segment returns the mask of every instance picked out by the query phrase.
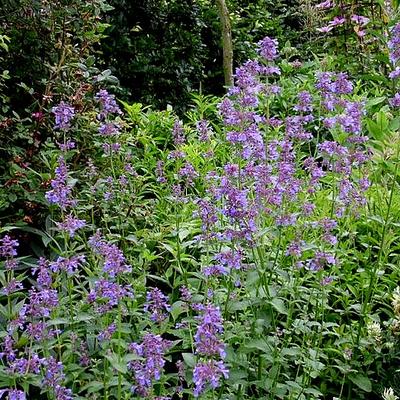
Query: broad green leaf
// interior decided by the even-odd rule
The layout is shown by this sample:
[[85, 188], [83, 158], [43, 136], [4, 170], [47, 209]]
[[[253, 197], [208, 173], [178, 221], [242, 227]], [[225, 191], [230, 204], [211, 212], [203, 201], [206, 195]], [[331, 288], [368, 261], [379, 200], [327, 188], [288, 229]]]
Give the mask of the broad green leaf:
[[361, 389], [367, 392], [371, 392], [372, 390], [372, 385], [370, 380], [367, 376], [360, 374], [356, 374], [358, 375], [350, 375], [349, 378], [351, 381]]

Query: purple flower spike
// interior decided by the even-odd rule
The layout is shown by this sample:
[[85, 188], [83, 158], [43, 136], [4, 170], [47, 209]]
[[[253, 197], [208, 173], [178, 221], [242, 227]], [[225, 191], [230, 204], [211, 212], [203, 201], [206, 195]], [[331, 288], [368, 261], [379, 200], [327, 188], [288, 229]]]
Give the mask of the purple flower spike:
[[218, 355], [222, 358], [226, 356], [225, 349], [225, 345], [222, 340], [218, 337], [223, 331], [222, 317], [219, 308], [212, 305], [202, 306], [202, 315], [197, 318], [201, 321], [194, 336], [196, 349], [196, 353], [205, 356], [213, 356]]
[[70, 214], [66, 216], [64, 221], [56, 224], [61, 231], [69, 232], [68, 233], [71, 238], [75, 237], [74, 236], [76, 231], [86, 226], [86, 221], [76, 218], [72, 215]]
[[271, 39], [270, 37], [266, 37], [257, 43], [259, 48], [258, 50], [261, 56], [267, 61], [272, 61], [274, 60], [279, 56], [277, 47], [279, 42], [275, 39]]
[[207, 384], [209, 383], [212, 388], [215, 389], [219, 386], [221, 378], [224, 377], [225, 379], [229, 377], [229, 372], [222, 361], [209, 360], [207, 361], [198, 363], [195, 367], [193, 373], [193, 380], [195, 384], [194, 395], [196, 398], [204, 391]]
[[72, 186], [68, 182], [68, 171], [66, 163], [63, 157], [61, 155], [58, 160], [58, 166], [55, 171], [55, 178], [51, 182], [52, 190], [46, 192], [45, 196], [49, 203], [53, 204], [57, 204], [63, 210], [74, 205], [75, 201], [71, 199]]
[[390, 60], [393, 64], [394, 66], [400, 59], [400, 23], [398, 23], [392, 28], [391, 33], [391, 37], [389, 41], [388, 40], [389, 56]]
[[130, 362], [128, 366], [134, 373], [136, 384], [133, 386], [132, 391], [142, 397], [147, 397], [153, 380], [160, 380], [165, 362], [164, 355], [171, 345], [171, 342], [164, 340], [161, 336], [150, 333], [145, 333], [142, 344], [132, 343], [129, 346], [129, 350], [142, 358], [141, 360], [137, 360]]
[[400, 93], [396, 93], [394, 97], [390, 99], [389, 100], [389, 104], [394, 108], [399, 108], [400, 106]]
[[168, 297], [163, 294], [158, 288], [154, 288], [147, 292], [146, 298], [146, 302], [144, 306], [144, 312], [151, 312], [151, 320], [160, 323], [166, 319], [168, 315], [165, 313], [170, 311], [170, 306], [168, 302]]
[[115, 97], [114, 95], [110, 94], [107, 90], [103, 89], [96, 94], [95, 99], [100, 102], [101, 107], [101, 111], [98, 115], [98, 119], [100, 120], [104, 120], [109, 114], [122, 114], [122, 113], [119, 107], [116, 102]]
[[8, 395], [7, 400], [26, 400], [26, 396], [24, 392], [20, 390], [14, 389], [2, 389], [4, 390], [0, 390], [0, 399], [2, 398], [4, 394], [8, 393]]
[[6, 258], [12, 258], [17, 255], [17, 253], [16, 249], [19, 245], [19, 243], [17, 240], [11, 239], [10, 235], [6, 235], [1, 239], [0, 244], [0, 256]]
[[66, 129], [70, 128], [70, 123], [73, 118], [75, 114], [75, 110], [73, 107], [62, 101], [56, 106], [52, 108], [52, 111], [55, 115], [55, 124], [54, 129]]

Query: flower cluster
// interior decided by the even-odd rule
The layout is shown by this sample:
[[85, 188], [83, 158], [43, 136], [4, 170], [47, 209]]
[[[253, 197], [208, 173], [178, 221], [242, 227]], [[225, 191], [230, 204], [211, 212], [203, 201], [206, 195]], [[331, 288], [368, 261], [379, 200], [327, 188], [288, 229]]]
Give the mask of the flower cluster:
[[[393, 69], [389, 75], [389, 78], [394, 79], [398, 79], [400, 76], [400, 64], [399, 66], [400, 58], [400, 23], [398, 23], [391, 29], [391, 37], [388, 43], [390, 61], [392, 61]], [[389, 103], [391, 107], [396, 108], [400, 108], [400, 93], [395, 93], [393, 98], [389, 99]]]
[[108, 243], [104, 240], [99, 232], [98, 232], [89, 239], [89, 243], [96, 254], [101, 255], [103, 262], [103, 272], [109, 275], [109, 277], [114, 278], [118, 275], [128, 273], [132, 270], [131, 266], [126, 263], [125, 257], [120, 249], [114, 244]]
[[122, 113], [119, 107], [116, 102], [115, 97], [114, 95], [110, 94], [107, 90], [103, 89], [102, 89], [96, 94], [95, 99], [100, 103], [101, 107], [101, 111], [98, 115], [98, 119], [101, 121], [105, 119], [109, 114], [120, 114]]
[[49, 203], [58, 205], [63, 211], [70, 207], [75, 205], [76, 201], [71, 198], [72, 190], [72, 184], [68, 180], [68, 169], [64, 157], [60, 156], [58, 160], [58, 166], [55, 170], [55, 178], [51, 182], [52, 190], [48, 191], [45, 196]]
[[168, 316], [167, 312], [171, 311], [170, 310], [170, 306], [168, 302], [168, 297], [163, 294], [160, 289], [154, 288], [147, 292], [146, 298], [146, 302], [144, 306], [144, 311], [150, 313], [150, 318], [155, 322], [160, 323], [165, 320]]
[[65, 130], [69, 128], [70, 128], [70, 124], [75, 114], [75, 110], [73, 107], [66, 103], [62, 101], [56, 106], [52, 108], [52, 112], [54, 113], [55, 117], [55, 124], [54, 129], [58, 129]]
[[152, 386], [152, 381], [160, 379], [165, 363], [164, 353], [171, 347], [171, 343], [160, 336], [150, 333], [146, 333], [144, 336], [141, 344], [135, 343], [131, 343], [129, 346], [129, 350], [141, 358], [139, 360], [131, 361], [128, 368], [134, 372], [135, 385], [132, 387], [132, 391], [141, 397], [147, 397]]
[[203, 358], [196, 365], [193, 372], [193, 380], [195, 385], [194, 394], [197, 398], [203, 392], [208, 384], [214, 389], [218, 387], [222, 377], [228, 378], [229, 372], [222, 359], [226, 357], [225, 349], [225, 345], [220, 336], [223, 332], [223, 328], [222, 317], [219, 308], [210, 304], [198, 307], [202, 315], [198, 317], [199, 323], [196, 333], [194, 337], [195, 341], [196, 353]]
[[65, 220], [59, 223], [56, 223], [57, 227], [62, 231], [67, 232], [71, 238], [75, 237], [74, 236], [76, 231], [86, 226], [86, 221], [84, 220], [79, 219], [75, 217], [71, 214], [69, 214], [63, 219]]
[[11, 270], [15, 269], [18, 265], [16, 260], [15, 257], [17, 254], [17, 250], [16, 250], [19, 245], [19, 244], [18, 240], [13, 239], [8, 235], [6, 235], [1, 239], [0, 244], [0, 257], [5, 258], [5, 265], [6, 269]]

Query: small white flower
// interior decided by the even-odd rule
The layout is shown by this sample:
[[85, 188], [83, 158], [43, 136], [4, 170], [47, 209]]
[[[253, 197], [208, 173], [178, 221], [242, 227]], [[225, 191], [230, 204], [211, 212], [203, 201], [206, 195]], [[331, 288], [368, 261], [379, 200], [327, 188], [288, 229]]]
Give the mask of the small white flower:
[[400, 314], [400, 287], [396, 287], [396, 288], [393, 292], [392, 299], [392, 303], [394, 310], [395, 315], [399, 316]]
[[400, 398], [394, 394], [394, 392], [393, 388], [390, 387], [385, 389], [382, 395], [382, 398], [385, 400], [397, 400]]
[[372, 322], [372, 321], [367, 323], [367, 331], [369, 336], [378, 343], [380, 343], [382, 339], [382, 332], [380, 324], [377, 322]]

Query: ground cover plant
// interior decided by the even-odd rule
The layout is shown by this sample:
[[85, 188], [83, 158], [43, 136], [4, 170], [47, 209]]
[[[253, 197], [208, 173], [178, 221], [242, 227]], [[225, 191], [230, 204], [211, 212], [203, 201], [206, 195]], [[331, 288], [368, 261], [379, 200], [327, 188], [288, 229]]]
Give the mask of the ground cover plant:
[[[398, 366], [400, 325], [399, 242], [400, 195], [399, 190], [399, 130], [400, 24], [392, 24], [387, 42], [384, 85], [373, 87], [333, 69], [329, 61], [295, 61], [280, 56], [278, 40], [266, 36], [254, 46], [257, 56], [236, 69], [234, 85], [223, 98], [197, 95], [183, 122], [170, 107], [161, 112], [139, 103], [120, 102], [105, 85], [104, 75], [86, 75], [91, 84], [67, 94], [43, 111], [43, 118], [52, 121], [52, 133], [40, 153], [42, 169], [29, 171], [41, 182], [41, 200], [48, 210], [45, 226], [40, 230], [21, 223], [1, 227], [0, 252], [0, 398], [11, 399], [194, 399], [396, 399], [400, 391]], [[29, 232], [41, 241], [28, 256], [15, 233]]]

